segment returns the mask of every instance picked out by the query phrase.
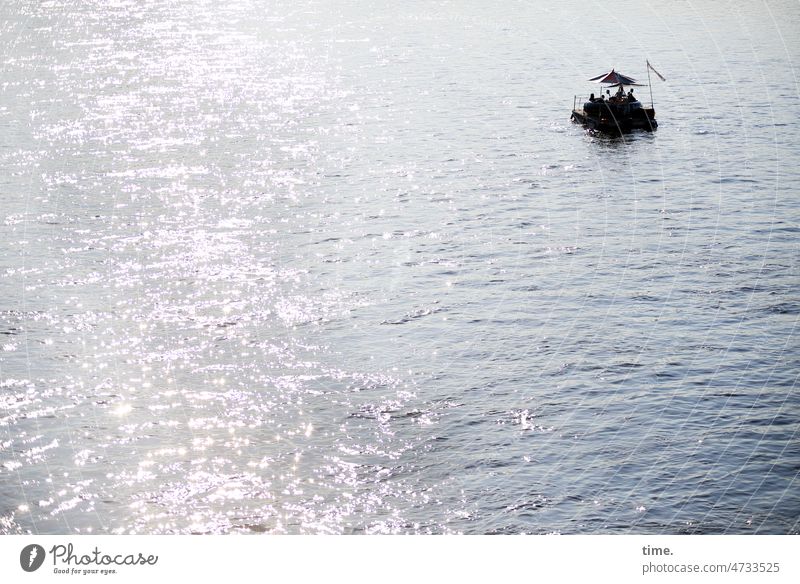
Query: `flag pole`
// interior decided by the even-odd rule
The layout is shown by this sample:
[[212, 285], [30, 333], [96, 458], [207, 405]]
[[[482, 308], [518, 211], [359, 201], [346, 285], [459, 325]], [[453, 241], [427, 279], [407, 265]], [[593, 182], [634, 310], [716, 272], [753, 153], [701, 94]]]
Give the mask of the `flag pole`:
[[650, 67], [649, 60], [646, 60], [647, 67], [648, 81], [649, 88], [651, 97], [651, 108], [654, 109], [654, 103], [653, 99], [652, 86], [650, 72]]

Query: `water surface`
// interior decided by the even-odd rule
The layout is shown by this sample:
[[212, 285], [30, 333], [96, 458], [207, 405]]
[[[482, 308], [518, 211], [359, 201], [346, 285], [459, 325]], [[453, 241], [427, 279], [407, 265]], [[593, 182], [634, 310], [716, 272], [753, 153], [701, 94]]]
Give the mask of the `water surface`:
[[[800, 396], [798, 392], [800, 114], [796, 63], [800, 53], [800, 6], [788, 0], [745, 4], [724, 1], [504, 3], [502, 10], [479, 2], [145, 1], [8, 0], [0, 12], [0, 533], [797, 533], [800, 519]], [[644, 80], [647, 57], [668, 80], [652, 82], [660, 130], [611, 138], [590, 135], [568, 121], [574, 95], [596, 90], [584, 80], [612, 67]]]

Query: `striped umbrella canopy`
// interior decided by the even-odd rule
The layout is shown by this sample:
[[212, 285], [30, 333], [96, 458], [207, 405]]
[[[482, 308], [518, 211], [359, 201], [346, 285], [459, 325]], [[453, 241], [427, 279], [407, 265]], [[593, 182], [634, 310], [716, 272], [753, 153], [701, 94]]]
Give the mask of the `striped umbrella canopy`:
[[632, 86], [641, 87], [646, 86], [646, 84], [632, 83], [614, 83], [616, 84], [611, 84], [609, 87], [613, 88], [623, 86], [621, 87]]
[[635, 79], [617, 72], [613, 68], [610, 72], [602, 74], [588, 80], [591, 81], [612, 85], [624, 85], [622, 86], [638, 85]]

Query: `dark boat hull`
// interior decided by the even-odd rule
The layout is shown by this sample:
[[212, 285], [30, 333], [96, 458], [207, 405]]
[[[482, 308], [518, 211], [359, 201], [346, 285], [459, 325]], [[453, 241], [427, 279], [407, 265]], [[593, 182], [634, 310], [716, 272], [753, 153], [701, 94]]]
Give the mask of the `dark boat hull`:
[[650, 108], [641, 108], [628, 115], [616, 114], [607, 108], [603, 112], [590, 114], [583, 110], [576, 109], [572, 111], [571, 119], [587, 128], [604, 133], [623, 133], [637, 130], [654, 131], [658, 126], [654, 110]]

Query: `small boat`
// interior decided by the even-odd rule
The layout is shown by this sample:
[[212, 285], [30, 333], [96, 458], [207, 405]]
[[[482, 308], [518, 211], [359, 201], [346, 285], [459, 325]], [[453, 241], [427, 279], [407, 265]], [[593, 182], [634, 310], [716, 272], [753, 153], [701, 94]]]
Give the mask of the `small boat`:
[[[597, 97], [592, 93], [588, 99], [578, 109], [579, 97], [575, 95], [571, 118], [574, 122], [579, 123], [592, 130], [608, 133], [625, 133], [637, 129], [649, 131], [655, 130], [658, 126], [652, 101], [652, 89], [650, 106], [646, 107], [633, 95], [633, 87], [644, 86], [631, 77], [618, 73], [613, 69], [609, 72], [588, 80], [606, 85], [606, 96], [601, 92]], [[612, 95], [610, 88], [617, 88], [616, 92]], [[648, 78], [650, 66], [648, 62]], [[625, 88], [630, 88], [626, 94]]]

